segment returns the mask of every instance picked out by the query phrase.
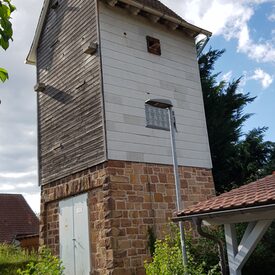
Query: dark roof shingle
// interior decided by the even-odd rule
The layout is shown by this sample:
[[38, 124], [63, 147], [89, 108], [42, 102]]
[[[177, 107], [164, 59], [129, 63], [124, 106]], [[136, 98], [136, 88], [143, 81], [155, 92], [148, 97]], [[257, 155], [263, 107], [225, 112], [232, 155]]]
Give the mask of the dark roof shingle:
[[177, 216], [186, 216], [198, 214], [208, 213], [226, 210], [258, 206], [270, 204], [275, 202], [275, 172], [273, 174], [264, 178], [232, 190], [228, 192], [222, 194], [216, 197], [214, 197], [206, 201], [200, 202], [195, 205], [184, 210], [178, 213]]
[[157, 0], [133, 0], [145, 6], [149, 7], [158, 11], [165, 14], [178, 19], [181, 20], [185, 21], [178, 15], [173, 11], [170, 9], [165, 5], [159, 1]]
[[27, 203], [22, 195], [14, 194], [0, 194], [0, 242], [4, 242], [9, 243], [14, 239], [16, 235], [21, 234], [38, 234], [39, 230], [39, 221], [35, 214]]

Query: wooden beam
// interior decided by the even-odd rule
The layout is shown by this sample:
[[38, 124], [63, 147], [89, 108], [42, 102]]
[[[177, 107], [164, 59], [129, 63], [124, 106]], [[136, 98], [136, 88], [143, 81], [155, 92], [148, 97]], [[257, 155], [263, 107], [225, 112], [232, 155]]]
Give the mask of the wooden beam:
[[224, 225], [225, 231], [225, 235], [227, 250], [227, 254], [230, 272], [230, 275], [240, 275], [242, 274], [234, 273], [234, 268], [232, 265], [234, 262], [235, 256], [237, 255], [238, 251], [238, 247], [236, 233], [235, 224], [226, 224]]
[[[238, 268], [241, 269], [244, 265], [256, 247], [259, 241], [260, 241], [272, 222], [272, 220], [265, 220], [263, 221], [259, 221], [255, 224], [253, 224], [250, 226], [248, 225], [250, 232], [250, 234], [245, 234], [246, 236], [245, 240], [244, 237], [238, 248], [238, 253], [235, 258], [236, 263], [239, 265]], [[253, 230], [251, 230], [251, 228], [253, 226]]]
[[152, 14], [148, 14], [147, 17], [151, 22], [156, 23], [160, 20], [160, 17]]
[[113, 7], [114, 6], [117, 4], [118, 0], [106, 0], [109, 5]]
[[129, 6], [128, 10], [129, 10], [131, 14], [136, 15], [138, 15], [140, 11], [140, 9], [136, 7], [133, 6]]
[[37, 92], [43, 92], [46, 88], [46, 87], [45, 83], [37, 83], [34, 87], [34, 91]]
[[260, 220], [262, 221], [253, 222], [249, 223], [244, 234], [239, 246], [237, 246], [237, 240], [235, 228], [235, 224], [224, 224], [227, 249], [229, 267], [230, 275], [241, 275], [241, 270], [244, 265], [247, 261], [249, 257], [252, 253], [272, 222], [272, 220]]
[[169, 21], [166, 21], [165, 23], [168, 28], [172, 30], [176, 30], [179, 26], [179, 24]]
[[245, 231], [241, 241], [240, 242], [239, 246], [241, 246], [249, 236], [253, 230], [257, 222], [250, 222], [250, 224], [249, 222]]
[[98, 46], [97, 43], [91, 42], [86, 42], [86, 43], [82, 45], [82, 49], [85, 54], [87, 54], [92, 55], [96, 53], [97, 51]]

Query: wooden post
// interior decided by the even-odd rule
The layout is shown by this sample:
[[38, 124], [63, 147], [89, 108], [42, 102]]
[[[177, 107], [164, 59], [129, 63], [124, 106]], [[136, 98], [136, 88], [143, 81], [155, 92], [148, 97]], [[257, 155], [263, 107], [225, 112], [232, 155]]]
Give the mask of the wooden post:
[[235, 227], [235, 224], [224, 224], [225, 231], [225, 235], [227, 248], [228, 260], [229, 265], [230, 275], [241, 275], [241, 270], [244, 265], [256, 247], [256, 246], [263, 236], [272, 222], [272, 220], [263, 220], [255, 222], [250, 222], [247, 227], [245, 232], [239, 245], [237, 243], [237, 239]]

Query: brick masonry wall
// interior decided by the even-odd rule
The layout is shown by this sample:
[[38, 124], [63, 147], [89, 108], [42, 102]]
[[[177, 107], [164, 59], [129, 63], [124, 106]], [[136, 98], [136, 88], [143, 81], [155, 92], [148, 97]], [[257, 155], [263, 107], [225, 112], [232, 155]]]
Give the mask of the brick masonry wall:
[[[58, 202], [65, 198], [88, 191], [89, 220], [91, 248], [92, 274], [121, 274], [125, 275], [144, 274], [143, 263], [149, 256], [148, 243], [148, 228], [152, 227], [157, 237], [161, 238], [165, 233], [170, 218], [175, 210], [175, 192], [173, 170], [172, 166], [166, 165], [139, 163], [120, 161], [110, 161], [42, 187], [40, 242], [47, 245], [57, 254], [59, 253], [58, 210]], [[179, 167], [181, 186], [181, 193], [186, 207], [198, 202], [214, 196], [214, 185], [210, 169], [183, 167]]]

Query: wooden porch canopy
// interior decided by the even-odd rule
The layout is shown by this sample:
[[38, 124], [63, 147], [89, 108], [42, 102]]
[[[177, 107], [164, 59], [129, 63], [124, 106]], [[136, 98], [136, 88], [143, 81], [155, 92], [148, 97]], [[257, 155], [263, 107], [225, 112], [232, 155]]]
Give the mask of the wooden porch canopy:
[[[274, 219], [275, 219], [275, 171], [273, 174], [264, 178], [228, 192], [199, 203], [178, 213], [173, 221], [185, 221], [189, 220], [196, 221], [202, 221], [207, 224], [224, 225], [228, 259], [230, 272], [230, 275], [241, 275], [241, 270], [258, 243], [261, 239]], [[235, 224], [248, 222], [246, 230], [239, 244], [237, 242]]]

